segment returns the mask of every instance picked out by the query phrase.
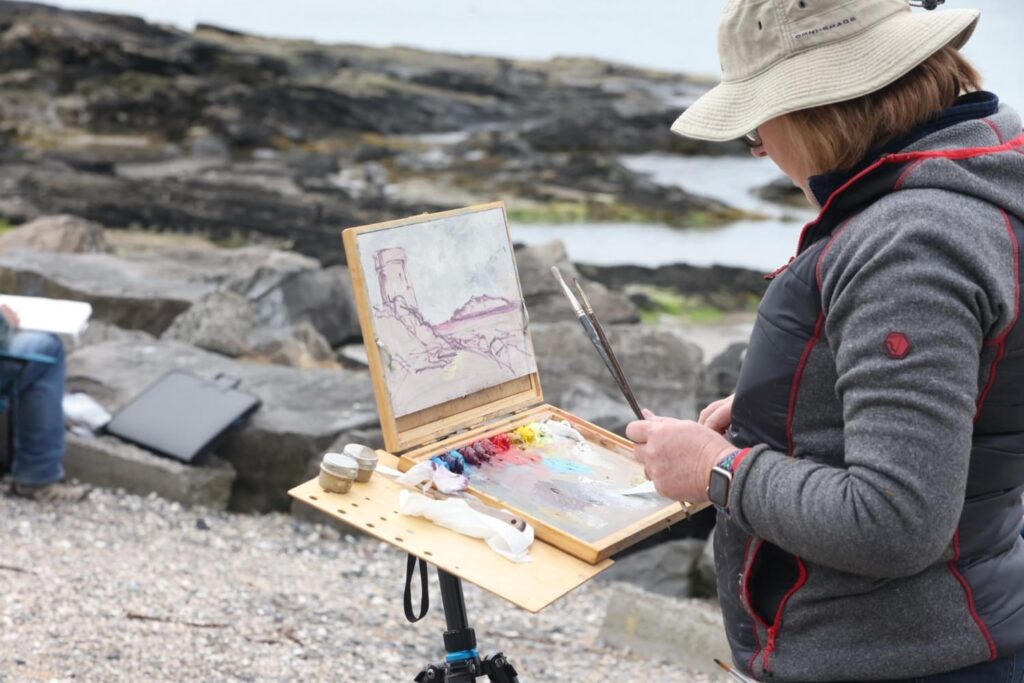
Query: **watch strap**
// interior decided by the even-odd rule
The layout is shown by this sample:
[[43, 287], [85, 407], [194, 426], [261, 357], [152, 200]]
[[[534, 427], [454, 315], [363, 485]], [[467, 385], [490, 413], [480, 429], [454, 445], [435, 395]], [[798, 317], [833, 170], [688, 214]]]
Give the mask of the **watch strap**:
[[[731, 497], [731, 490], [734, 479], [733, 476], [738, 469], [742, 461], [750, 451], [750, 448], [735, 450], [723, 457], [714, 467], [715, 470], [724, 470], [729, 475], [719, 474], [719, 476], [728, 476], [728, 482], [726, 490], [726, 498]], [[715, 507], [720, 511], [727, 515], [729, 514], [728, 506], [712, 501]], [[709, 482], [709, 493], [712, 488]], [[711, 476], [715, 476], [714, 470]]]

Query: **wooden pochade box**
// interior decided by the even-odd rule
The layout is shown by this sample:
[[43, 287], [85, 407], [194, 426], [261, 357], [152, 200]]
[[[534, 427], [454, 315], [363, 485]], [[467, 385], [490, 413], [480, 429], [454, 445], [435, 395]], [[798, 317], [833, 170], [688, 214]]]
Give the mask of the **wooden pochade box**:
[[[527, 425], [551, 419], [567, 421], [589, 444], [584, 450], [530, 463], [530, 472], [502, 468], [486, 478], [469, 472], [470, 492], [488, 505], [509, 510], [532, 524], [539, 539], [589, 563], [597, 563], [685, 517], [689, 512], [682, 504], [656, 496], [624, 497], [615, 493], [643, 480], [642, 468], [632, 457], [633, 443], [554, 406], [545, 405], [503, 202], [498, 202], [344, 230], [343, 239], [386, 448], [399, 457], [399, 468], [405, 471], [416, 464]], [[542, 475], [551, 467], [550, 484]]]

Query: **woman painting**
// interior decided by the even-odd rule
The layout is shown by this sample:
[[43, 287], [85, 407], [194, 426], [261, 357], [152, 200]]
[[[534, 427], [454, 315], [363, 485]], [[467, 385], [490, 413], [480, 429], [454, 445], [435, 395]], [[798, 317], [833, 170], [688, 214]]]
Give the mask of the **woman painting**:
[[980, 77], [959, 53], [979, 18], [975, 10], [912, 11], [906, 0], [729, 0], [721, 20], [719, 44], [723, 82], [691, 106], [672, 127], [679, 135], [722, 141], [745, 136], [755, 156], [771, 158], [822, 211], [801, 235], [795, 258], [777, 273], [762, 301], [735, 395], [707, 406], [697, 423], [653, 416], [630, 424], [627, 431], [658, 490], [672, 498], [713, 502], [719, 510], [714, 543], [719, 594], [735, 665], [760, 681], [1024, 682], [1024, 542], [1020, 535], [1024, 481], [1024, 322], [1019, 322], [1024, 261], [1024, 136], [1019, 115], [980, 88]]

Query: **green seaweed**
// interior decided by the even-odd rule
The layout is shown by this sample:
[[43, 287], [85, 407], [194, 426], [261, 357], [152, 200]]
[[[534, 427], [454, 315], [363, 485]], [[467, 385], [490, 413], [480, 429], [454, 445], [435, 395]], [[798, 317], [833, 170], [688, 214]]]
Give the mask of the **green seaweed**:
[[665, 318], [681, 319], [694, 324], [716, 324], [722, 322], [727, 311], [698, 297], [683, 295], [672, 289], [654, 286], [638, 286], [634, 291], [641, 295], [639, 304], [642, 322], [648, 324], [656, 323]]

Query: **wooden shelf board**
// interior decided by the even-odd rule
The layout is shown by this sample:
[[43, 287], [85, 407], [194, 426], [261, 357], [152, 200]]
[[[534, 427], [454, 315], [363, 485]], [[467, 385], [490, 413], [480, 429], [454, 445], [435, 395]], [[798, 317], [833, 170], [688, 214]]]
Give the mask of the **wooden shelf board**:
[[[399, 492], [404, 488], [376, 472], [367, 483], [355, 483], [347, 494], [326, 493], [315, 478], [288, 491], [294, 498], [471, 583], [532, 613], [537, 613], [611, 566], [611, 559], [591, 565], [538, 539], [530, 548], [531, 563], [515, 563], [496, 554], [481, 540], [464, 536], [436, 525], [424, 518], [405, 516], [398, 513]], [[397, 459], [389, 453], [378, 451], [382, 465], [397, 467]]]

